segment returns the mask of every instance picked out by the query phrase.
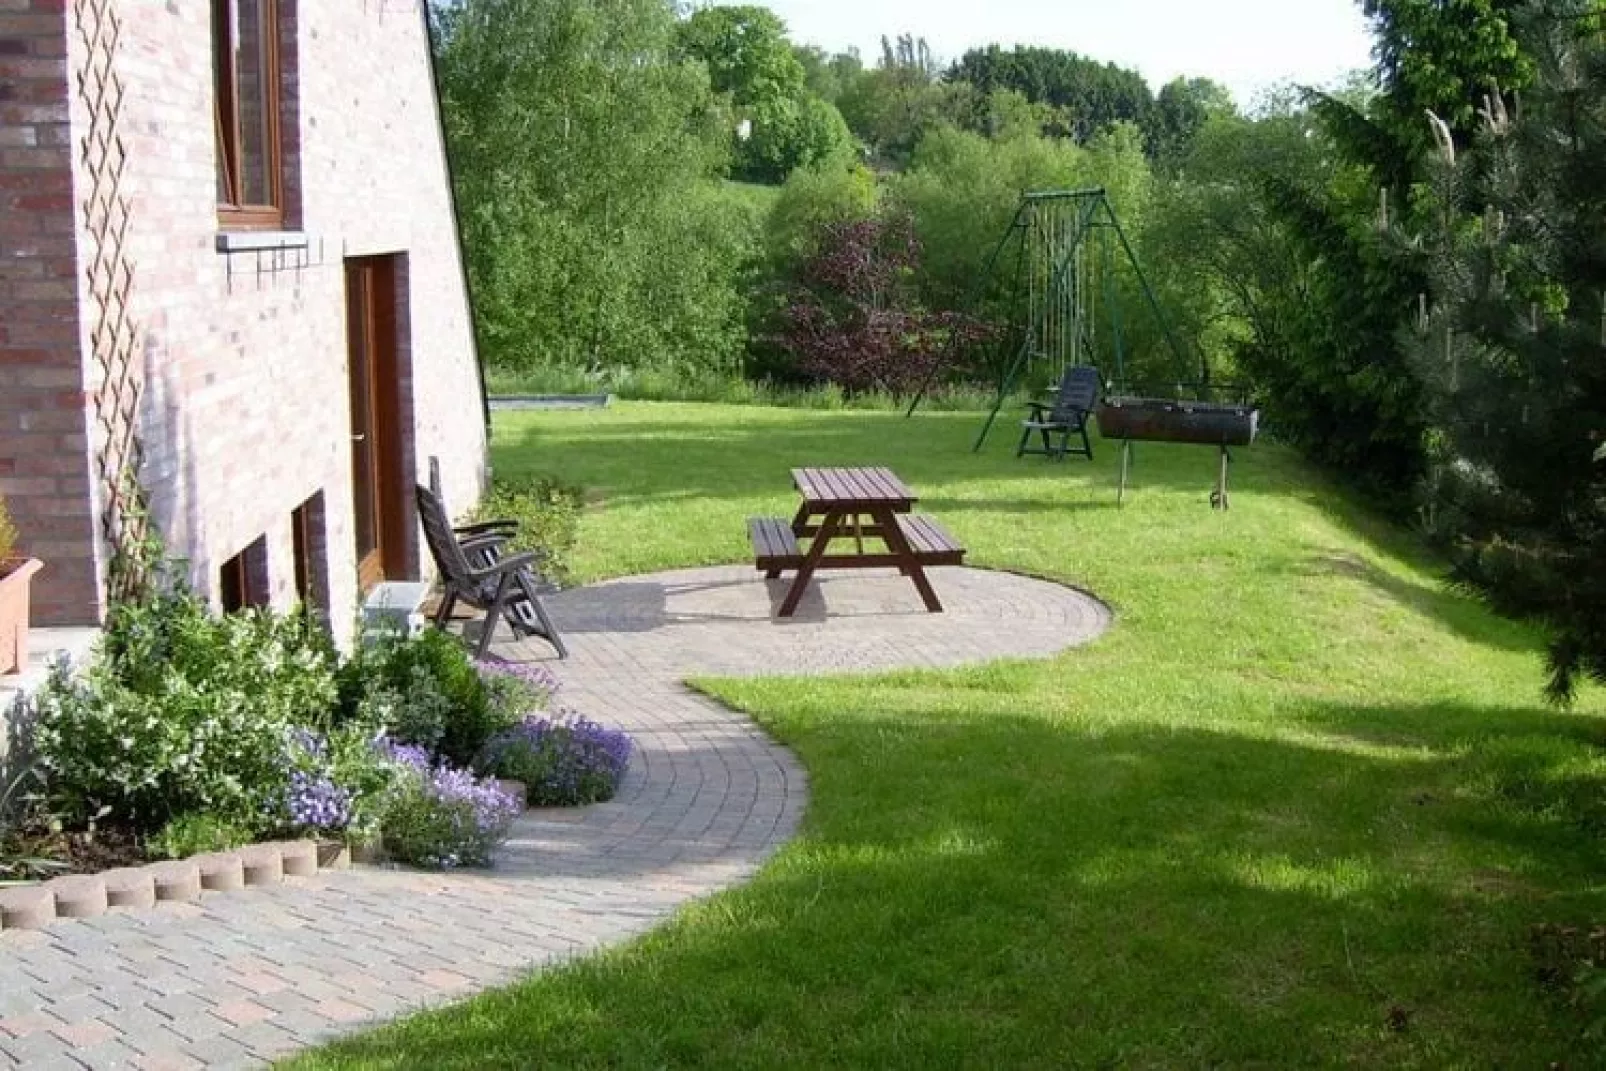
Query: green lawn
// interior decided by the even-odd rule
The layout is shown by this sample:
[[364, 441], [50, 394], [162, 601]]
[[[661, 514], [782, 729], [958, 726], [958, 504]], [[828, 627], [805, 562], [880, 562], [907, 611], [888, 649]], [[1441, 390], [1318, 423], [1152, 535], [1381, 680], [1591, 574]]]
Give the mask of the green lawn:
[[1606, 921], [1606, 699], [1592, 691], [1572, 714], [1545, 708], [1537, 637], [1441, 587], [1410, 540], [1347, 503], [1289, 453], [1269, 445], [1239, 454], [1230, 514], [1207, 507], [1215, 456], [1204, 448], [1141, 446], [1129, 504], [1115, 509], [1111, 448], [1094, 465], [1013, 459], [1007, 426], [979, 458], [968, 451], [978, 417], [632, 404], [604, 412], [504, 416], [496, 427], [498, 472], [554, 472], [593, 491], [577, 571], [587, 579], [744, 558], [746, 515], [789, 512], [791, 464], [884, 463], [901, 473], [982, 565], [1029, 572], [1093, 589], [1117, 610], [1117, 625], [1101, 642], [1050, 661], [850, 679], [699, 682], [793, 747], [811, 772], [813, 796], [803, 834], [750, 885], [696, 906], [633, 946], [315, 1054], [305, 1066], [902, 1067], [1360, 1065], [1398, 1067], [1591, 1065], [1604, 1057], [1580, 1037], [1589, 1017], [1537, 984], [1527, 936], [1532, 923]]

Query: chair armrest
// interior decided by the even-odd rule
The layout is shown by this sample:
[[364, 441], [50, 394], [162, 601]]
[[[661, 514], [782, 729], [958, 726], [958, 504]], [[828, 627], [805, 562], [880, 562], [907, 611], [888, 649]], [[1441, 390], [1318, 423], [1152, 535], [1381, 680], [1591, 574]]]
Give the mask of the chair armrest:
[[1051, 412], [1053, 408], [1053, 403], [1049, 402], [1028, 401], [1024, 404], [1031, 410], [1031, 419], [1036, 420], [1040, 420], [1044, 415]]
[[462, 537], [479, 535], [492, 532], [516, 532], [518, 527], [517, 522], [510, 519], [494, 519], [489, 521], [474, 523], [455, 527], [453, 532]]
[[459, 545], [465, 551], [487, 549], [496, 550], [510, 541], [513, 537], [512, 533], [488, 532], [458, 539]]
[[500, 576], [507, 573], [516, 572], [533, 564], [536, 560], [536, 555], [530, 552], [524, 552], [501, 558], [493, 564], [472, 571], [471, 578], [477, 580]]

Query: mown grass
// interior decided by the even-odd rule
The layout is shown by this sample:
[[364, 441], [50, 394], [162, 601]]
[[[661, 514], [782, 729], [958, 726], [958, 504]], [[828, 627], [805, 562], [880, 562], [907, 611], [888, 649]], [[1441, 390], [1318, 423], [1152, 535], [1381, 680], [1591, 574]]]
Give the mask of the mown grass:
[[685, 909], [675, 921], [630, 946], [310, 1055], [305, 1067], [970, 1067], [1355, 1065], [1397, 1067], [1597, 1065], [1602, 1050], [1582, 1037], [1594, 1014], [1538, 984], [1526, 941], [1530, 924], [1606, 921], [1606, 700], [1593, 691], [1569, 714], [1542, 705], [1538, 637], [1442, 587], [1410, 539], [1342, 499], [1289, 453], [1270, 446], [1239, 453], [1230, 514], [1207, 507], [1215, 455], [1201, 448], [1141, 446], [1129, 504], [1114, 507], [1112, 449], [1092, 464], [1013, 460], [1006, 428], [980, 457], [969, 453], [974, 414], [829, 413], [680, 405], [622, 405], [609, 412], [505, 415], [498, 422], [494, 457], [500, 473], [551, 472], [592, 490], [575, 566], [585, 578], [743, 559], [745, 515], [790, 510], [790, 465], [877, 462], [895, 467], [983, 565], [1030, 572], [1094, 589], [1115, 607], [1118, 624], [1102, 641], [1050, 661], [852, 678], [698, 682], [791, 745], [809, 768], [813, 794], [803, 834], [747, 886]]
[[[690, 373], [675, 369], [619, 368], [596, 370], [544, 366], [526, 370], [493, 367], [487, 374], [487, 387], [492, 396], [611, 394], [622, 400], [703, 403], [826, 410], [904, 411], [910, 399], [881, 391], [864, 391], [849, 395], [835, 385], [808, 386], [752, 380], [734, 374]], [[929, 392], [922, 403], [925, 409], [948, 411], [982, 411], [992, 408], [997, 392], [980, 387], [938, 386]]]

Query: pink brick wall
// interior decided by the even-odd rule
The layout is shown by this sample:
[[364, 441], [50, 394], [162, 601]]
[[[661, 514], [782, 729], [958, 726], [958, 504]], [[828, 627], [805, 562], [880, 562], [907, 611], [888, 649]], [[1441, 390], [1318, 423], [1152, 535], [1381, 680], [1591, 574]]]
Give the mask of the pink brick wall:
[[[218, 253], [209, 5], [199, 0], [116, 0], [122, 30], [115, 66], [128, 89], [118, 124], [128, 152], [125, 183], [131, 207], [126, 253], [135, 270], [129, 307], [139, 335], [144, 390], [138, 422], [145, 454], [140, 481], [154, 495], [153, 511], [174, 553], [188, 560], [196, 584], [215, 595], [218, 567], [265, 535], [273, 600], [283, 606], [293, 599], [291, 512], [321, 490], [325, 494], [330, 602], [336, 630], [348, 632], [356, 604], [343, 258], [402, 254], [408, 286], [403, 360], [411, 363], [412, 464], [422, 480], [430, 455], [440, 456], [448, 498], [457, 510], [470, 506], [483, 488], [485, 447], [468, 308], [463, 287], [419, 0], [282, 0], [297, 79], [286, 90], [292, 221], [308, 240], [306, 254]], [[84, 437], [83, 391], [102, 387], [67, 374], [86, 365], [58, 336], [39, 369], [38, 393], [52, 404], [48, 434], [62, 441]], [[16, 429], [0, 423], [0, 485], [51, 495], [63, 511], [89, 500], [86, 473], [48, 475], [40, 468], [57, 462], [12, 445]], [[37, 319], [59, 333], [74, 313], [70, 286], [0, 275], [6, 319], [21, 292], [44, 304]], [[61, 217], [61, 147], [0, 149], [0, 197], [11, 170], [33, 165], [33, 156], [9, 160], [8, 152], [42, 153], [53, 183], [37, 191]], [[40, 38], [60, 42], [63, 0], [0, 0], [0, 42], [10, 4], [50, 9]], [[55, 242], [63, 257], [72, 230], [44, 215], [19, 240]], [[52, 588], [72, 575], [64, 568], [42, 584], [42, 597], [64, 607], [84, 603], [81, 587]], [[94, 61], [80, 34], [68, 32], [68, 64], [76, 74]], [[82, 192], [94, 179], [75, 152], [72, 183]], [[60, 60], [41, 62], [42, 78], [61, 90]], [[91, 119], [85, 106], [72, 104], [75, 136]], [[34, 133], [61, 141], [64, 131], [41, 120]], [[11, 404], [0, 399], [0, 422], [21, 420]], [[80, 541], [91, 528], [87, 505], [76, 519]], [[80, 323], [79, 348], [87, 353], [89, 326]], [[38, 518], [18, 509], [26, 533]], [[98, 448], [107, 436], [92, 420]], [[45, 118], [58, 122], [60, 99]]]
[[48, 623], [92, 619], [99, 607], [84, 365], [79, 339], [74, 200], [72, 191], [65, 20], [66, 0], [0, 0], [0, 490], [21, 533], [21, 553], [47, 560], [50, 569], [34, 580], [34, 619]]

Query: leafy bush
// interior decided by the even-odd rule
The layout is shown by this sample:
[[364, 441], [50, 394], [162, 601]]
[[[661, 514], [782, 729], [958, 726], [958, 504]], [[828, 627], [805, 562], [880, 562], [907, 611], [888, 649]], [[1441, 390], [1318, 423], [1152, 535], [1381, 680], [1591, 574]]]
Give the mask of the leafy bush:
[[769, 259], [775, 265], [792, 265], [814, 252], [826, 227], [835, 224], [866, 219], [874, 215], [878, 198], [878, 189], [874, 174], [860, 163], [826, 162], [794, 171], [782, 188], [767, 220], [765, 242]]
[[528, 790], [528, 801], [533, 805], [584, 805], [613, 798], [629, 763], [633, 743], [625, 732], [607, 729], [584, 718], [558, 720], [531, 717], [494, 738], [487, 747], [480, 768], [498, 777], [523, 782]]
[[170, 821], [148, 842], [147, 849], [152, 858], [183, 859], [202, 853], [224, 851], [250, 843], [256, 838], [256, 831], [249, 825], [227, 820], [211, 814], [193, 813], [179, 816]]
[[752, 125], [751, 137], [737, 146], [735, 167], [742, 176], [757, 181], [773, 183], [781, 182], [799, 168], [831, 161], [841, 161], [851, 158], [856, 141], [836, 106], [808, 93], [796, 98], [762, 101], [748, 109]]
[[434, 869], [489, 865], [495, 849], [504, 841], [520, 807], [517, 800], [490, 782], [477, 779], [469, 772], [445, 767], [428, 767], [425, 756], [416, 751], [394, 753], [404, 762], [396, 790], [389, 799], [380, 827], [385, 851], [398, 862]]
[[570, 580], [570, 556], [577, 541], [580, 515], [585, 496], [581, 489], [550, 476], [531, 475], [494, 480], [488, 494], [475, 512], [475, 520], [505, 519], [517, 522], [518, 531], [507, 547], [514, 552], [527, 551], [536, 553], [541, 574], [554, 584], [561, 585]]
[[363, 682], [357, 709], [359, 719], [364, 723], [380, 726], [387, 735], [433, 752], [440, 747], [453, 711], [452, 701], [444, 694], [436, 675], [426, 666], [414, 664], [395, 670], [401, 680], [390, 680], [388, 674], [377, 675]]
[[341, 721], [371, 726], [398, 742], [420, 746], [456, 767], [469, 765], [493, 735], [517, 721], [518, 714], [507, 710], [458, 640], [440, 630], [428, 629], [416, 638], [380, 637], [372, 639], [340, 670]]
[[81, 824], [98, 819], [137, 832], [155, 831], [177, 816], [196, 814], [260, 829], [289, 782], [283, 749], [291, 728], [329, 712], [336, 698], [333, 652], [326, 637], [301, 615], [282, 617], [260, 612], [214, 617], [194, 593], [178, 591], [113, 608], [95, 658], [81, 680], [59, 666], [38, 698], [34, 744], [54, 808], [63, 819]]
[[305, 729], [293, 730], [286, 750], [286, 762], [292, 772], [275, 816], [280, 827], [296, 835], [342, 835], [348, 840], [362, 842], [374, 839], [396, 778], [395, 764], [380, 746], [378, 734], [371, 726], [355, 722], [325, 734]]
[[8, 513], [4, 496], [0, 494], [0, 564], [5, 562], [12, 557], [15, 548], [17, 533]]

